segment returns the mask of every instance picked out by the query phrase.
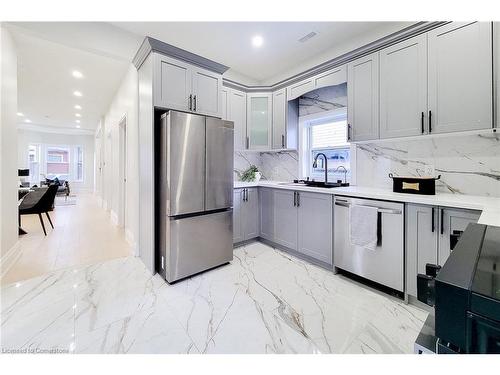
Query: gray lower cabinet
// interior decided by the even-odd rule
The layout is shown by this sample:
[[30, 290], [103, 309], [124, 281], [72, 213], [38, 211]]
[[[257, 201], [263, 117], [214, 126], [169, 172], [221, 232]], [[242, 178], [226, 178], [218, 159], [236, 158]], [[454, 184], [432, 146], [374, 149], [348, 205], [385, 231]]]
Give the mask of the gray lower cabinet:
[[295, 202], [295, 192], [288, 190], [280, 190], [276, 189], [274, 192], [274, 242], [282, 246], [289, 248], [293, 250], [297, 250], [297, 229], [298, 225], [297, 216], [298, 218], [297, 208]]
[[274, 241], [274, 189], [269, 188], [265, 188], [259, 187], [260, 224], [260, 237], [270, 241]]
[[281, 246], [327, 264], [332, 264], [333, 232], [333, 196], [329, 194], [303, 192], [275, 189], [267, 189], [260, 194], [261, 216], [261, 227], [260, 236]]
[[332, 195], [314, 193], [300, 192], [298, 196], [298, 252], [328, 264], [332, 264], [333, 230], [333, 224], [332, 226], [333, 216]]
[[237, 243], [244, 240], [243, 232], [242, 219], [242, 203], [243, 189], [235, 189], [233, 193], [233, 243]]
[[406, 275], [407, 293], [413, 296], [417, 296], [417, 273], [425, 274], [425, 265], [428, 263], [437, 264], [438, 248], [438, 224], [437, 219], [438, 209], [432, 206], [428, 206], [409, 204], [406, 207], [406, 237], [407, 259], [407, 271]]
[[442, 266], [446, 261], [451, 253], [459, 237], [470, 223], [477, 223], [480, 213], [476, 211], [447, 208], [442, 208], [440, 211], [440, 217], [439, 221], [440, 225], [439, 232], [440, 230], [438, 253], [438, 264]]
[[248, 240], [259, 236], [259, 205], [258, 188], [244, 188], [242, 189], [235, 189], [233, 199], [233, 243], [236, 243]]
[[406, 204], [406, 234], [407, 264], [406, 277], [407, 293], [413, 296], [417, 296], [417, 273], [425, 274], [425, 267], [427, 263], [444, 265], [459, 238], [469, 223], [477, 223], [480, 213], [476, 211], [441, 207], [412, 204]]

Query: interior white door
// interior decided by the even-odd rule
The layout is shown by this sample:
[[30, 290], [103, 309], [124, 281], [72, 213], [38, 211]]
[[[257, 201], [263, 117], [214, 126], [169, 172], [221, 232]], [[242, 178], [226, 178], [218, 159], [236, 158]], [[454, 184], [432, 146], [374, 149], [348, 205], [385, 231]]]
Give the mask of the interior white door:
[[430, 129], [432, 133], [441, 133], [479, 129], [484, 129], [492, 127], [492, 23], [476, 22], [468, 23], [454, 22], [428, 32], [428, 52], [429, 72], [428, 77]]
[[221, 111], [222, 109], [220, 92], [222, 88], [222, 79], [220, 75], [203, 69], [193, 68], [192, 72], [193, 98], [193, 102], [192, 111], [201, 114], [217, 117], [221, 117]]
[[370, 140], [379, 138], [379, 54], [377, 52], [356, 60], [348, 64], [348, 121], [349, 133], [348, 135], [351, 140], [358, 141]]
[[388, 138], [419, 135], [427, 132], [425, 120], [427, 115], [427, 35], [423, 34], [389, 47], [380, 52], [380, 138]]

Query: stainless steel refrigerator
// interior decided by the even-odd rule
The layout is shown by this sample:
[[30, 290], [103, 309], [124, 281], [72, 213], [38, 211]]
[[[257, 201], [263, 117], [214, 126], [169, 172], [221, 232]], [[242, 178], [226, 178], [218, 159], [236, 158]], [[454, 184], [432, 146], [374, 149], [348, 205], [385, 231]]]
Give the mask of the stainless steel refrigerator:
[[233, 257], [232, 229], [234, 134], [233, 123], [215, 118], [173, 111], [169, 111], [161, 116], [161, 123], [159, 147], [160, 157], [158, 173], [159, 177], [158, 211], [159, 253], [160, 272], [168, 282], [173, 282], [231, 261]]

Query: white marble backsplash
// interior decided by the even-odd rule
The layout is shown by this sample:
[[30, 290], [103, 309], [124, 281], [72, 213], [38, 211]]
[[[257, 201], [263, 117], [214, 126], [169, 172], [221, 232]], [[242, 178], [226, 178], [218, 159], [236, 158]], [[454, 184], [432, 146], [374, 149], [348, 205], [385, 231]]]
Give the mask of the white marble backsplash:
[[254, 165], [258, 168], [262, 175], [262, 179], [274, 181], [290, 181], [298, 178], [298, 155], [297, 151], [260, 152], [236, 151], [234, 159], [234, 176], [235, 180], [240, 180], [240, 176], [250, 165]]
[[427, 166], [434, 166], [436, 176], [441, 174], [441, 179], [437, 181], [435, 189], [439, 192], [500, 197], [500, 135], [492, 133], [457, 136], [429, 138], [405, 141], [357, 144], [356, 166], [357, 185], [392, 189], [392, 181], [388, 176], [389, 172], [400, 176], [424, 176]]
[[[356, 162], [357, 185], [361, 186], [392, 189], [392, 180], [388, 177], [389, 173], [402, 176], [423, 176], [427, 166], [434, 166], [436, 176], [441, 174], [441, 179], [437, 181], [436, 187], [439, 192], [485, 196], [500, 197], [500, 135], [494, 133], [457, 136], [414, 139], [406, 141], [382, 142], [376, 142], [357, 145]], [[290, 181], [298, 177], [298, 153], [294, 151], [282, 151], [278, 152], [235, 152], [235, 179], [238, 180], [238, 175], [252, 164], [256, 165], [265, 180], [282, 181]]]

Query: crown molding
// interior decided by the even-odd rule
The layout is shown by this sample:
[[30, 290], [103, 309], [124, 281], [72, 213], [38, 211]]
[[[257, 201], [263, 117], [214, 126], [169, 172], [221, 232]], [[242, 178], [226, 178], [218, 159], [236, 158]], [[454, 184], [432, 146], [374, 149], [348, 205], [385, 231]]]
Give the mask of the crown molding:
[[193, 53], [174, 46], [156, 39], [150, 37], [146, 37], [140, 47], [133, 59], [133, 63], [138, 70], [142, 64], [151, 52], [157, 52], [200, 67], [219, 74], [222, 74], [227, 71], [229, 67]]
[[274, 91], [280, 89], [322, 73], [329, 70], [385, 48], [405, 40], [446, 24], [451, 21], [446, 21], [426, 22], [422, 21], [414, 24], [348, 52], [302, 72], [268, 86], [254, 86], [242, 84], [225, 78], [223, 78], [223, 86], [232, 88], [247, 92], [261, 92]]
[[44, 133], [58, 134], [71, 135], [88, 135], [93, 136], [95, 133], [95, 131], [90, 129], [82, 129], [61, 127], [44, 125], [36, 124], [27, 124], [24, 123], [16, 125], [18, 130], [25, 130]]

